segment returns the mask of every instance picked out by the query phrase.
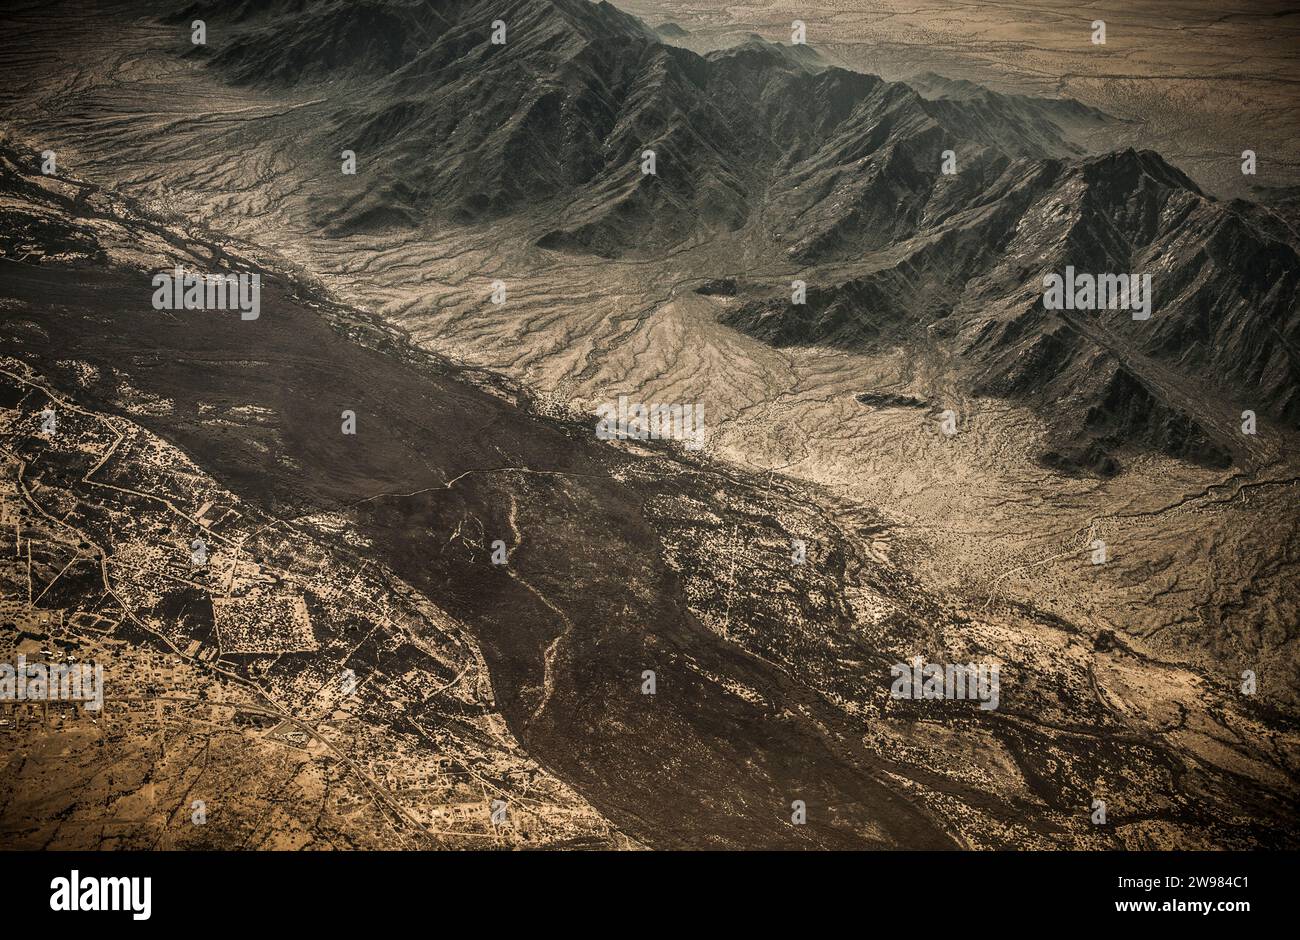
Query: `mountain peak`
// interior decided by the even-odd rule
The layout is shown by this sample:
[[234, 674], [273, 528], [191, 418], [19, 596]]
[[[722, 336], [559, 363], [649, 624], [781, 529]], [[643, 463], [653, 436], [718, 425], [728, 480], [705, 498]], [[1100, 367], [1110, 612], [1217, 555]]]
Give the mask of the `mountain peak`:
[[1198, 196], [1208, 198], [1198, 185], [1184, 173], [1169, 163], [1157, 152], [1147, 149], [1140, 150], [1131, 147], [1086, 158], [1082, 162], [1081, 171], [1085, 179], [1090, 183], [1131, 188], [1137, 185], [1141, 177], [1148, 178], [1164, 188], [1185, 190]]

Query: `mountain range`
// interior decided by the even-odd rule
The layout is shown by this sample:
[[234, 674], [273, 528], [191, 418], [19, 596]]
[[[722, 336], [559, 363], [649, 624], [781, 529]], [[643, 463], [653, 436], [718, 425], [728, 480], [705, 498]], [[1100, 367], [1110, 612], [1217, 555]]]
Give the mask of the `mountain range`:
[[[1154, 151], [1088, 153], [1079, 141], [1113, 119], [1075, 102], [1009, 95], [929, 74], [908, 85], [830, 66], [809, 47], [751, 40], [704, 56], [664, 43], [660, 34], [606, 3], [566, 0], [413, 4], [396, 0], [312, 4], [310, 16], [288, 1], [264, 4], [191, 3], [175, 20], [220, 16], [224, 38], [192, 51], [234, 82], [270, 89], [329, 87], [337, 105], [314, 143], [322, 152], [352, 148], [369, 167], [311, 200], [321, 227], [336, 234], [510, 220], [527, 223], [541, 249], [611, 258], [651, 258], [718, 239], [736, 242], [748, 269], [720, 301], [722, 322], [777, 346], [821, 344], [856, 350], [901, 346], [952, 364], [960, 392], [1023, 401], [1044, 415], [1054, 429], [1042, 458], [1057, 469], [1110, 476], [1120, 470], [1119, 452], [1137, 445], [1217, 467], [1265, 458], [1239, 427], [1244, 409], [1293, 429], [1300, 423], [1300, 261], [1295, 230], [1266, 206], [1215, 199]], [[1133, 322], [1124, 311], [1054, 311], [1043, 308], [1043, 278], [1068, 267], [1092, 273], [1151, 274], [1155, 315]], [[806, 303], [791, 303], [793, 278], [807, 283]], [[642, 172], [644, 152], [654, 151], [655, 173]], [[492, 43], [493, 23], [505, 24], [504, 43]]]

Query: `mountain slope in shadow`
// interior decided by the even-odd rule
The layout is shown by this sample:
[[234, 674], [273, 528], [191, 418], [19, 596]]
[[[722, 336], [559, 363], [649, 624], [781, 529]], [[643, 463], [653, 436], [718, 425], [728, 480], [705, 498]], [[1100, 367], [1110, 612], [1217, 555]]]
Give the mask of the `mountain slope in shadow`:
[[[519, 0], [501, 7], [471, 0], [434, 5], [372, 0], [360, 7], [321, 1], [304, 17], [299, 4], [191, 3], [177, 21], [204, 14], [221, 26], [221, 40], [199, 53], [231, 80], [268, 89], [327, 88], [333, 104], [330, 125], [311, 130], [322, 153], [345, 146], [363, 154], [369, 169], [310, 199], [318, 224], [335, 235], [436, 224], [498, 222], [555, 251], [644, 259], [720, 237], [760, 259], [752, 283], [720, 308], [724, 323], [776, 345], [826, 344], [864, 350], [901, 346], [948, 362], [956, 385], [969, 394], [1004, 396], [1033, 406], [1054, 427], [1044, 459], [1065, 470], [1112, 474], [1127, 447], [1149, 448], [1216, 467], [1265, 460], [1265, 450], [1238, 430], [1242, 410], [1300, 428], [1300, 267], [1294, 233], [1264, 207], [1213, 199], [1154, 152], [1084, 155], [1075, 132], [1103, 127], [1109, 118], [1073, 102], [1003, 95], [930, 74], [914, 87], [829, 66], [803, 51], [755, 39], [704, 56], [662, 43], [654, 31], [608, 4], [574, 0]], [[1070, 267], [1080, 272], [1152, 274], [1153, 318], [1134, 323], [1125, 311], [1069, 312], [1043, 309], [1043, 277]], [[808, 286], [807, 304], [791, 304], [790, 278], [763, 277], [761, 270], [794, 265]], [[644, 152], [654, 151], [655, 173], [641, 172]], [[505, 25], [505, 43], [490, 41], [497, 21]]]

